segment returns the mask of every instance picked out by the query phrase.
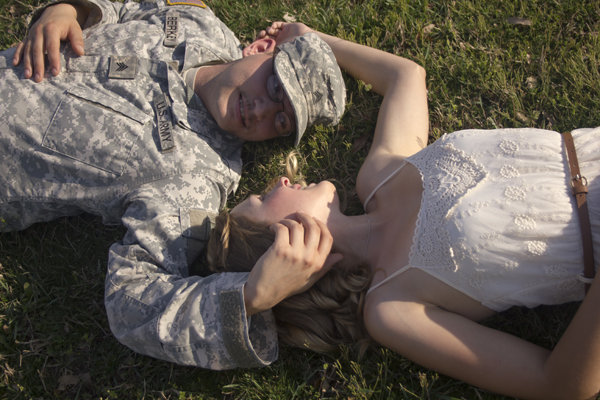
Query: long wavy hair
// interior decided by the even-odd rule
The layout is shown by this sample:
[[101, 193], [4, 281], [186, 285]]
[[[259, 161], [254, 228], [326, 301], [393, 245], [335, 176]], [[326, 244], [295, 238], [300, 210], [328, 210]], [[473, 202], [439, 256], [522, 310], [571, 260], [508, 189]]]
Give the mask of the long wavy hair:
[[[358, 345], [359, 353], [363, 353], [370, 341], [363, 323], [362, 314], [366, 290], [369, 286], [372, 275], [367, 265], [359, 265], [354, 267], [333, 267], [317, 282], [305, 292], [287, 298], [273, 308], [280, 340], [284, 344], [320, 352], [332, 351], [342, 344]], [[273, 243], [275, 236], [266, 224], [260, 224], [240, 216], [233, 216], [227, 211], [223, 211], [217, 218], [207, 249], [208, 268], [212, 272], [249, 272], [259, 259]], [[298, 172], [297, 156], [292, 153], [286, 159], [286, 174], [291, 181], [297, 183], [304, 182]]]

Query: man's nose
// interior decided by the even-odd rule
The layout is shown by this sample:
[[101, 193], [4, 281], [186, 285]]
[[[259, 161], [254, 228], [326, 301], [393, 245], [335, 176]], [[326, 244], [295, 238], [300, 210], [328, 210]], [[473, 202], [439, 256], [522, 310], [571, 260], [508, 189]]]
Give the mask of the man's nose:
[[272, 116], [278, 112], [281, 106], [267, 97], [268, 98], [260, 98], [255, 100], [253, 109], [253, 113], [255, 117], [259, 121]]

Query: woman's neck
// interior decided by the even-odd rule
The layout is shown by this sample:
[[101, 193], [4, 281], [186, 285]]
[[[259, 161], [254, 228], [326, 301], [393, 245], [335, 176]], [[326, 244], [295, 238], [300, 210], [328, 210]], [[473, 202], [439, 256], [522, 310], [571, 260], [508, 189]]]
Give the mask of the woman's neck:
[[369, 264], [369, 251], [373, 234], [373, 226], [371, 218], [368, 214], [364, 214], [356, 216], [346, 216], [342, 214], [330, 218], [327, 224], [330, 230], [334, 240], [332, 252], [333, 251], [343, 254], [344, 258], [341, 262], [345, 265]]

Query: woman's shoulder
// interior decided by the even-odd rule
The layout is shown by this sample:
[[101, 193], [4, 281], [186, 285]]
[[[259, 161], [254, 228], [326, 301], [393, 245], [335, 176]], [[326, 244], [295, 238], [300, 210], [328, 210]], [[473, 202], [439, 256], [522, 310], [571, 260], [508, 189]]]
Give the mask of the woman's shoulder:
[[[369, 163], [365, 163], [359, 172], [356, 185], [356, 190], [360, 200], [366, 210], [370, 202], [383, 187], [401, 185], [403, 190], [411, 190], [409, 181], [414, 181], [414, 177], [418, 177], [418, 171], [407, 162], [405, 157], [395, 156], [381, 157], [376, 161]], [[411, 175], [413, 179], [405, 179]]]
[[[406, 268], [406, 270], [373, 291], [366, 297], [364, 313], [366, 324], [368, 319], [372, 322], [386, 318], [388, 312], [397, 312], [397, 307], [407, 307], [412, 304], [421, 307], [436, 307], [455, 314], [461, 315], [471, 320], [478, 321], [489, 317], [496, 312], [484, 306], [479, 302], [424, 271], [417, 268]], [[392, 309], [387, 309], [386, 304], [393, 305]]]

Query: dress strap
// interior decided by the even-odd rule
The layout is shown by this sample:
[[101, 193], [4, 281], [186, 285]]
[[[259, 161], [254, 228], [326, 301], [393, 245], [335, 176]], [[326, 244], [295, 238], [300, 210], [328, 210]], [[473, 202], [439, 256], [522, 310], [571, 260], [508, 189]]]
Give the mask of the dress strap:
[[587, 202], [588, 184], [586, 177], [581, 175], [573, 138], [571, 132], [562, 133], [565, 144], [571, 177], [571, 185], [573, 194], [576, 200], [581, 233], [582, 238], [584, 262], [584, 270], [583, 277], [587, 280], [585, 284], [585, 293], [589, 290], [590, 286], [595, 274], [595, 268], [592, 233]]
[[366, 294], [367, 296], [374, 290], [378, 288], [391, 280], [405, 271], [410, 268], [410, 264], [405, 266], [399, 269], [381, 281], [374, 285], [369, 288]]
[[406, 165], [406, 160], [402, 160], [402, 161], [398, 167], [388, 176], [375, 187], [372, 191], [367, 197], [364, 203], [363, 208], [366, 213], [366, 209], [369, 202], [378, 190], [394, 176]]

